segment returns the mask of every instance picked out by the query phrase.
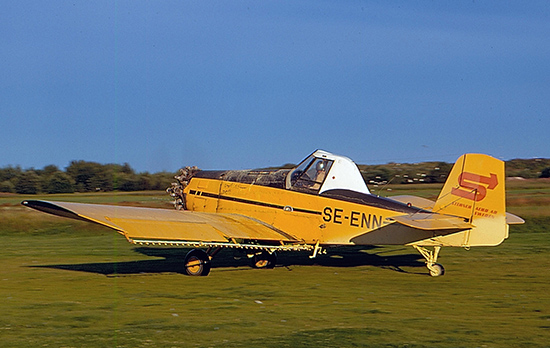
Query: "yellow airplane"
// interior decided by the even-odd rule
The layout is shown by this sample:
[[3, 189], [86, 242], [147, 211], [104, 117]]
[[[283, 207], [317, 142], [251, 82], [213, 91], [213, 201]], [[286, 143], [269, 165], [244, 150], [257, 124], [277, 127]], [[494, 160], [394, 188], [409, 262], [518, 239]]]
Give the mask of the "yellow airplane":
[[98, 223], [119, 231], [130, 243], [147, 246], [169, 246], [193, 248], [185, 257], [184, 269], [187, 274], [195, 276], [209, 275], [212, 257], [223, 248], [246, 249], [256, 268], [273, 268], [276, 262], [276, 252], [289, 251], [309, 251], [314, 258], [331, 246], [360, 245], [407, 245], [417, 249], [425, 259], [431, 276], [444, 275], [444, 269], [437, 261], [440, 249], [446, 247], [497, 246], [508, 237], [509, 225], [524, 223], [522, 219], [505, 211], [505, 183], [504, 162], [484, 154], [465, 154], [458, 159], [436, 201], [413, 196], [398, 196], [387, 198], [371, 194], [356, 164], [348, 158], [318, 149], [293, 169], [218, 171], [201, 171], [194, 167], [186, 167], [168, 192], [175, 198], [175, 210], [29, 200], [21, 202], [25, 206], [60, 216]]

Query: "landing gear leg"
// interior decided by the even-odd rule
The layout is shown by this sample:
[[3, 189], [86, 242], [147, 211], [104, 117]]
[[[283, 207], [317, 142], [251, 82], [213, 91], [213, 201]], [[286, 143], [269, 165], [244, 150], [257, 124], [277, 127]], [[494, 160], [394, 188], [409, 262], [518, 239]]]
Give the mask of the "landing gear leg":
[[445, 271], [444, 267], [440, 264], [436, 263], [441, 247], [439, 246], [434, 246], [433, 251], [424, 247], [413, 245], [413, 246], [426, 260], [426, 265], [432, 277], [435, 277], [444, 275]]

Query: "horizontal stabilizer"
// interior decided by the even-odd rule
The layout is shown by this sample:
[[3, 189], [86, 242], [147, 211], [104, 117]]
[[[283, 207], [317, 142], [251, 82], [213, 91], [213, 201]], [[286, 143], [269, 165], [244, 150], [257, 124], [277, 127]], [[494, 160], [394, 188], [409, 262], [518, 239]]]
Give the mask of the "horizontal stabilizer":
[[424, 230], [462, 230], [471, 229], [473, 226], [462, 218], [451, 216], [429, 213], [417, 213], [412, 215], [395, 216], [389, 219], [390, 221], [394, 221], [409, 227]]
[[401, 195], [397, 196], [392, 196], [387, 198], [406, 204], [419, 208], [426, 210], [432, 210], [433, 207], [435, 203], [436, 202], [422, 197], [421, 197], [409, 195]]
[[518, 216], [507, 212], [506, 215], [506, 223], [509, 224], [521, 224], [525, 223], [525, 220]]

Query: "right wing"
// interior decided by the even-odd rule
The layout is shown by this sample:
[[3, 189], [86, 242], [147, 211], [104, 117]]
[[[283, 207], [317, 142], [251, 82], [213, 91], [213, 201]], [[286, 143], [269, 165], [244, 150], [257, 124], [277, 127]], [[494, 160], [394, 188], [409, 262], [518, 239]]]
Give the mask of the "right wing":
[[139, 243], [143, 241], [152, 242], [171, 242], [183, 241], [213, 243], [227, 243], [238, 244], [238, 240], [290, 243], [299, 242], [297, 238], [274, 228], [260, 221], [239, 214], [222, 214], [161, 209], [120, 206], [31, 200], [21, 202], [26, 206], [41, 211], [60, 216], [86, 221], [98, 223], [118, 231], [130, 241]]

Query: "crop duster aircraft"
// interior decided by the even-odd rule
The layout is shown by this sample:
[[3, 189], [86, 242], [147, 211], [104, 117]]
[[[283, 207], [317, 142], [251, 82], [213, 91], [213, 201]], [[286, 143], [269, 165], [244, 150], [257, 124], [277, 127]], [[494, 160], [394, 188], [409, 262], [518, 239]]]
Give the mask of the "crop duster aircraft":
[[446, 247], [497, 246], [508, 237], [509, 225], [525, 222], [520, 218], [506, 212], [504, 162], [484, 154], [466, 154], [460, 157], [454, 165], [436, 201], [414, 196], [398, 196], [387, 198], [371, 194], [356, 164], [348, 158], [318, 149], [293, 169], [218, 171], [201, 171], [194, 167], [186, 167], [174, 185], [167, 190], [176, 200], [176, 210], [30, 200], [21, 203], [26, 206], [55, 215], [98, 223], [118, 231], [132, 244], [147, 246], [169, 246], [193, 248], [185, 257], [184, 270], [188, 275], [205, 276], [210, 272], [212, 257], [223, 248], [246, 249], [257, 268], [273, 268], [276, 262], [276, 252], [289, 251], [310, 251], [313, 258], [331, 246], [374, 245], [407, 245], [417, 249], [425, 259], [430, 275], [437, 276], [444, 274], [444, 269], [437, 261], [440, 249]]

